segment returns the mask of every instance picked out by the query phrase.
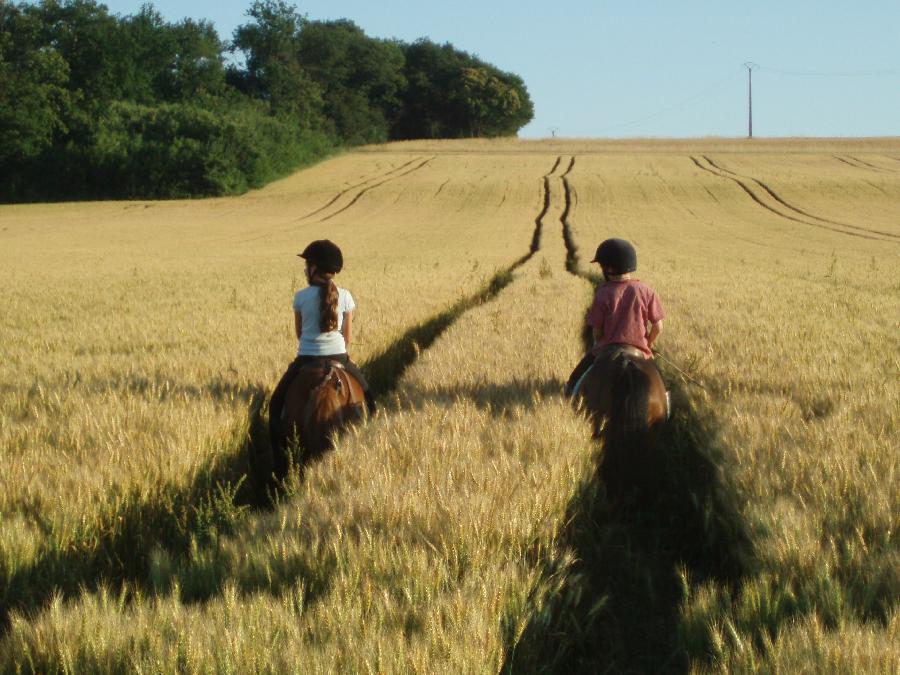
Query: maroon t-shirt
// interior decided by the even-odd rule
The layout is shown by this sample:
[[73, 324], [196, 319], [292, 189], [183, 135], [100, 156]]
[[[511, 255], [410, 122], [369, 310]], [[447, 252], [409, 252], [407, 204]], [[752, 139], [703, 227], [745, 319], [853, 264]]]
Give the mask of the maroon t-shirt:
[[609, 281], [598, 290], [588, 315], [588, 324], [602, 331], [602, 336], [595, 346], [595, 351], [609, 344], [625, 344], [635, 346], [652, 359], [652, 354], [646, 339], [648, 322], [655, 323], [665, 318], [665, 313], [655, 292], [637, 279], [622, 281]]

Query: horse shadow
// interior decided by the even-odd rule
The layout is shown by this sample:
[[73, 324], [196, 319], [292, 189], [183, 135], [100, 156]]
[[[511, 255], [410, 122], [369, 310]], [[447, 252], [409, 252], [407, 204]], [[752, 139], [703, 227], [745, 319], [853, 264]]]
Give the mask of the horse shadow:
[[510, 629], [502, 672], [550, 673], [555, 672], [688, 672], [688, 652], [679, 641], [680, 607], [690, 586], [710, 579], [736, 589], [741, 579], [752, 570], [754, 552], [737, 496], [720, 467], [712, 414], [692, 409], [681, 386], [671, 387], [675, 414], [664, 429], [654, 461], [657, 471], [650, 491], [637, 488], [624, 500], [611, 501], [597, 467], [569, 504], [559, 545], [569, 556], [543, 560], [543, 579], [559, 581], [552, 591], [535, 587], [531, 601], [534, 611], [519, 636]]
[[8, 627], [12, 612], [38, 612], [53, 596], [76, 597], [85, 590], [93, 591], [103, 586], [119, 588], [128, 596], [136, 589], [146, 593], [156, 592], [150, 571], [155, 555], [162, 549], [172, 557], [186, 559], [192, 547], [212, 546], [221, 536], [230, 534], [248, 509], [270, 509], [279, 499], [279, 490], [265, 474], [265, 456], [271, 453], [263, 410], [267, 392], [259, 384], [238, 388], [214, 389], [212, 396], [236, 394], [247, 403], [247, 416], [222, 443], [222, 450], [213, 454], [197, 471], [190, 482], [170, 482], [154, 486], [150, 493], [136, 488], [124, 495], [112, 506], [84, 524], [67, 545], [50, 543], [31, 561], [12, 570], [6, 569], [0, 577], [0, 630]]

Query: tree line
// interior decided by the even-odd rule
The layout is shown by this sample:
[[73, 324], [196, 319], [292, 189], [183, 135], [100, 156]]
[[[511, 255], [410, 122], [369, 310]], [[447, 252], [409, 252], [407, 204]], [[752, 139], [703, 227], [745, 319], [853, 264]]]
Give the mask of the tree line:
[[35, 4], [0, 1], [0, 200], [11, 201], [99, 198], [156, 198], [235, 194], [263, 185], [340, 147], [402, 139], [513, 135], [533, 117], [533, 106], [523, 80], [452, 46], [423, 39], [410, 43], [369, 37], [350, 20], [310, 21], [282, 0], [256, 0], [228, 43], [221, 39], [210, 22], [190, 19], [169, 23], [149, 4], [130, 16], [113, 15], [94, 0], [43, 0]]

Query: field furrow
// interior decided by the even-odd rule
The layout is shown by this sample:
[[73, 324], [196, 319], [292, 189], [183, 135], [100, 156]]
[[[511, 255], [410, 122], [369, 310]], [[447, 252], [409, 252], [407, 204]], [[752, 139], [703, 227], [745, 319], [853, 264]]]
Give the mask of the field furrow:
[[419, 158], [414, 158], [386, 172], [378, 174], [351, 185], [335, 194], [330, 200], [320, 207], [302, 216], [300, 220], [312, 217], [331, 206], [339, 199], [352, 190], [366, 186], [370, 183], [381, 178], [384, 178], [403, 169], [416, 162]]
[[[791, 221], [814, 227], [819, 227], [848, 235], [872, 239], [881, 239], [881, 237], [854, 231], [849, 231], [845, 228], [853, 228], [860, 231], [866, 229], [837, 223], [842, 226], [837, 228], [802, 219], [785, 212], [767, 201], [764, 195], [756, 191], [745, 182], [731, 172], [720, 170], [708, 158], [704, 157], [709, 166], [705, 166], [694, 156], [692, 160], [698, 168], [734, 182], [758, 205], [774, 214]], [[791, 210], [797, 212], [795, 208], [788, 205], [763, 186], [759, 186], [764, 188], [766, 194], [779, 204], [786, 206]], [[864, 230], [871, 233], [871, 230]]]
[[900, 234], [896, 234], [889, 232], [884, 232], [825, 218], [812, 214], [789, 203], [777, 194], [771, 187], [755, 177], [742, 175], [734, 172], [717, 164], [707, 156], [703, 156], [709, 165], [723, 173], [750, 180], [763, 189], [770, 197], [783, 206], [798, 214], [812, 219], [846, 228], [882, 235], [887, 238], [892, 239], [900, 239]]
[[322, 218], [317, 222], [324, 222], [342, 213], [350, 208], [359, 201], [362, 196], [374, 189], [386, 183], [400, 178], [423, 168], [429, 164], [434, 158], [430, 158], [421, 162], [404, 172], [365, 187], [354, 194], [348, 203]]

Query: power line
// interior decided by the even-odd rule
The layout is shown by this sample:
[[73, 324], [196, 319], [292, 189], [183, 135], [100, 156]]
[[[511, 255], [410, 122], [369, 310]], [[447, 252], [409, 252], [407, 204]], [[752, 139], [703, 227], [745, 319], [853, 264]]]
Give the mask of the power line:
[[878, 76], [900, 74], [900, 67], [871, 70], [847, 71], [826, 72], [818, 71], [798, 71], [762, 66], [756, 66], [759, 70], [777, 74], [798, 77], [863, 77]]
[[649, 115], [626, 122], [606, 127], [599, 130], [593, 133], [603, 133], [608, 131], [631, 126], [654, 119], [663, 115], [681, 108], [722, 88], [735, 80], [738, 74], [732, 74], [689, 97], [677, 103], [659, 110]]
[[[748, 137], [752, 137], [752, 71], [756, 70], [774, 74], [796, 77], [833, 77], [838, 78], [883, 76], [892, 75], [900, 75], [900, 67], [870, 70], [825, 72], [821, 71], [797, 71], [764, 66], [752, 62], [748, 62], [741, 65], [748, 70]], [[657, 118], [682, 108], [719, 90], [733, 81], [738, 75], [731, 75], [703, 89], [695, 94], [672, 105], [645, 116], [599, 129], [595, 133], [600, 134], [615, 130], [637, 125]]]

